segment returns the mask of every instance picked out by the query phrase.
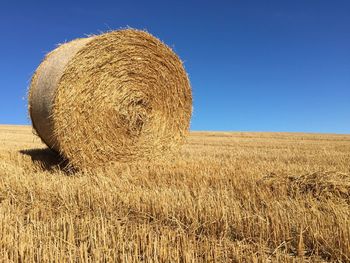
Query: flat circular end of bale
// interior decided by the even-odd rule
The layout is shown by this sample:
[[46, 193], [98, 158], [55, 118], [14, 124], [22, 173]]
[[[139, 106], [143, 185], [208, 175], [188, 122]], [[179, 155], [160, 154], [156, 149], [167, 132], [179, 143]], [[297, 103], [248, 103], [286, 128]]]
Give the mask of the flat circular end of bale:
[[[37, 128], [37, 132], [50, 147], [57, 150], [77, 168], [90, 167], [113, 161], [132, 161], [156, 158], [178, 150], [188, 133], [192, 109], [192, 95], [189, 80], [180, 59], [171, 49], [159, 40], [146, 32], [132, 29], [127, 29], [103, 34], [84, 39], [75, 50], [68, 54], [68, 59], [60, 64], [58, 58], [65, 45], [71, 45], [70, 42], [59, 47], [56, 53], [51, 60], [58, 61], [56, 67], [62, 70], [53, 70], [51, 65], [45, 67], [45, 62], [50, 61], [50, 53], [33, 78], [29, 99], [30, 111], [34, 128], [38, 127], [35, 119], [42, 119], [42, 115], [38, 117], [31, 115], [38, 115], [36, 98], [42, 96], [47, 92], [51, 92], [46, 106], [48, 113], [44, 117], [49, 124], [50, 129], [42, 128], [50, 136], [42, 136], [43, 132]], [[49, 71], [55, 76], [54, 81], [45, 84], [46, 88], [37, 89], [43, 74]], [[67, 46], [69, 51], [75, 48]]]

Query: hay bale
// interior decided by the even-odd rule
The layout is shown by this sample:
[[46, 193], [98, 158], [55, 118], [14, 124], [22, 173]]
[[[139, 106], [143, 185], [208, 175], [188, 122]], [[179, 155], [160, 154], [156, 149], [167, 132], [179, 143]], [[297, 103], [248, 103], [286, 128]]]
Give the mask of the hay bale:
[[155, 37], [143, 31], [127, 29], [79, 39], [63, 44], [47, 55], [34, 74], [29, 91], [29, 111], [34, 129], [43, 141], [52, 149], [58, 152], [77, 168], [89, 167], [112, 161], [130, 161], [153, 158], [178, 149], [188, 132], [192, 109], [192, 95], [189, 81], [181, 61], [171, 49]]

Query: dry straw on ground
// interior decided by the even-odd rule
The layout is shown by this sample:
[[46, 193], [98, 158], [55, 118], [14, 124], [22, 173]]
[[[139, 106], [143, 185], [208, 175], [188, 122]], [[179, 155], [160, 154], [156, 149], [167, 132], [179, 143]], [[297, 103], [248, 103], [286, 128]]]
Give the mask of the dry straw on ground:
[[148, 33], [139, 30], [127, 29], [76, 40], [64, 44], [48, 54], [35, 73], [32, 80], [29, 97], [29, 109], [34, 129], [45, 143], [51, 148], [59, 152], [76, 167], [87, 167], [111, 161], [126, 161], [153, 158], [178, 149], [188, 132], [192, 109], [192, 95], [188, 78], [180, 59], [169, 47]]
[[59, 160], [32, 135], [29, 127], [0, 127], [0, 262], [142, 262], [146, 263], [165, 262], [224, 262], [294, 263], [301, 262], [350, 262], [350, 135], [274, 133], [262, 133], [192, 132], [177, 159], [156, 163], [118, 163], [92, 169], [77, 171], [74, 176], [69, 176], [60, 170]]

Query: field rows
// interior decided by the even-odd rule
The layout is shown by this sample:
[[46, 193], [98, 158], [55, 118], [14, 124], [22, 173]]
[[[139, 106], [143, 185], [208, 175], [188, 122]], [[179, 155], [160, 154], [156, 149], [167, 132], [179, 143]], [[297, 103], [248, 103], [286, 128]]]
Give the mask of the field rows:
[[5, 262], [221, 262], [324, 262], [331, 261], [350, 262], [350, 135], [297, 134], [293, 133], [193, 132], [179, 157], [162, 162], [125, 164], [117, 163], [104, 167], [72, 173], [66, 171], [59, 157], [46, 148], [27, 126], [0, 126], [0, 257]]

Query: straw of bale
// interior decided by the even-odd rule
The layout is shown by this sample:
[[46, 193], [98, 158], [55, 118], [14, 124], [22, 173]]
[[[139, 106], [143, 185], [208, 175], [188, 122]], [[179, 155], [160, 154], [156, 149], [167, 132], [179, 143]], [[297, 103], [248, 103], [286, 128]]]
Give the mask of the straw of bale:
[[33, 76], [29, 92], [29, 112], [35, 131], [50, 148], [58, 152], [77, 168], [89, 167], [113, 161], [131, 161], [143, 159], [151, 159], [178, 150], [188, 133], [192, 109], [192, 95], [189, 80], [181, 61], [171, 49], [155, 37], [146, 32], [132, 29], [126, 29], [75, 40], [61, 45], [45, 57]]

